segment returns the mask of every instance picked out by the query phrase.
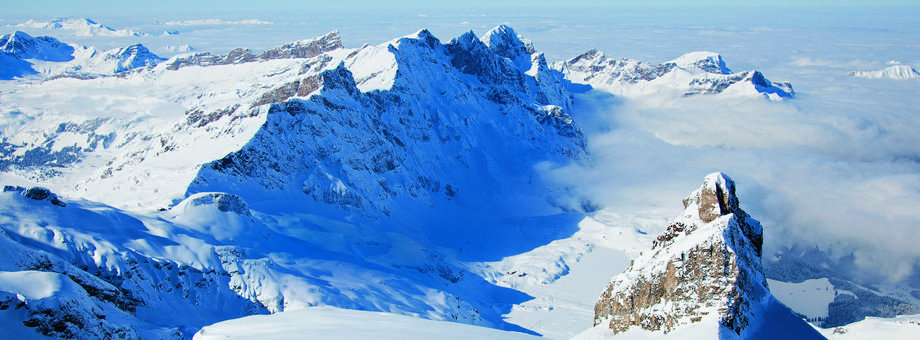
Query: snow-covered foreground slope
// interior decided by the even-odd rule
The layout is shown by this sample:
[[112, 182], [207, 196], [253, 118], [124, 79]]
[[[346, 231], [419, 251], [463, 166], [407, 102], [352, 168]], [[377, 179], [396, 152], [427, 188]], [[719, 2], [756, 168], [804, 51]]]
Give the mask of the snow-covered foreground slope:
[[389, 339], [395, 340], [412, 339], [426, 340], [431, 339], [481, 339], [485, 340], [514, 339], [542, 339], [535, 336], [449, 322], [426, 320], [413, 317], [384, 313], [341, 309], [332, 307], [313, 307], [300, 310], [280, 313], [269, 316], [254, 316], [223, 322], [205, 327], [196, 334], [193, 339], [200, 340], [221, 339], [234, 340], [257, 339]]
[[821, 332], [829, 339], [833, 340], [837, 339], [844, 340], [893, 339], [915, 339], [920, 331], [920, 316], [916, 315], [900, 316], [894, 318], [880, 318], [870, 317], [858, 322], [849, 325], [828, 329], [822, 329]]

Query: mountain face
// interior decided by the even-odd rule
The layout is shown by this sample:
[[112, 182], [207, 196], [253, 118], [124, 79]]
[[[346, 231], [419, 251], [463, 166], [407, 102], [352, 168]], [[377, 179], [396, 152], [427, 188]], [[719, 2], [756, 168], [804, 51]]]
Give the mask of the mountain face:
[[761, 261], [763, 236], [761, 224], [740, 209], [733, 181], [722, 173], [706, 175], [702, 186], [684, 199], [685, 212], [667, 227], [666, 231], [657, 237], [650, 251], [634, 260], [628, 269], [613, 280], [603, 292], [595, 307], [595, 326], [611, 330], [615, 334], [624, 333], [628, 337], [632, 328], [643, 329], [661, 335], [687, 328], [702, 328], [723, 339], [823, 338], [818, 332], [775, 299], [769, 292]]
[[[452, 199], [458, 194], [475, 196], [502, 193], [478, 186], [483, 177], [511, 182], [530, 171], [506, 160], [541, 159], [564, 161], [576, 159], [583, 153], [583, 137], [566, 113], [571, 99], [543, 91], [540, 85], [547, 81], [523, 73], [505, 58], [493, 52], [479, 39], [468, 33], [444, 45], [424, 30], [415, 36], [401, 39], [387, 47], [397, 63], [390, 90], [363, 92], [359, 89], [354, 76], [344, 65], [287, 84], [264, 95], [253, 105], [307, 95], [316, 91], [320, 94], [306, 100], [295, 98], [268, 107], [266, 124], [242, 149], [203, 166], [190, 187], [191, 191], [225, 190], [241, 183], [256, 184], [265, 189], [293, 190], [314, 200], [353, 211], [389, 215], [396, 201], [406, 199], [432, 204], [434, 200]], [[513, 140], [527, 140], [526, 146], [491, 138], [492, 135], [507, 135]], [[330, 134], [333, 130], [350, 135], [347, 144]], [[559, 83], [559, 76], [546, 70], [542, 77]], [[279, 158], [278, 148], [294, 151]], [[444, 157], [444, 150], [450, 150], [451, 157]], [[503, 184], [493, 188], [502, 190]]]
[[707, 52], [692, 52], [666, 63], [655, 65], [635, 60], [607, 58], [602, 52], [593, 50], [564, 62], [558, 63], [554, 66], [575, 83], [584, 83], [622, 96], [645, 95], [665, 91], [676, 91], [685, 96], [700, 94], [760, 95], [772, 100], [792, 97], [794, 92], [789, 82], [771, 82], [758, 71], [746, 71], [739, 73], [733, 73], [718, 54]]

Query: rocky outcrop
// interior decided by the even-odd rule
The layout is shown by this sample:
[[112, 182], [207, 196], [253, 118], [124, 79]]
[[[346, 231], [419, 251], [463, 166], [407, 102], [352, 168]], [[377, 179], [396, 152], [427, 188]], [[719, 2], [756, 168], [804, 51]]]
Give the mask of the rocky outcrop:
[[725, 174], [715, 173], [706, 176], [702, 186], [683, 200], [686, 212], [671, 223], [664, 232], [654, 240], [651, 251], [636, 259], [626, 271], [615, 278], [603, 292], [595, 307], [595, 326], [609, 327], [614, 333], [622, 333], [634, 327], [667, 333], [685, 325], [696, 323], [717, 315], [720, 338], [760, 339], [769, 337], [777, 329], [792, 330], [798, 336], [820, 338], [818, 333], [772, 297], [768, 289], [761, 262], [762, 226], [740, 209], [733, 181]]
[[251, 215], [248, 205], [240, 196], [232, 194], [214, 192], [216, 193], [201, 193], [193, 195], [187, 199], [191, 206], [214, 205], [220, 212], [233, 212], [242, 215]]
[[13, 186], [5, 185], [2, 192], [19, 192], [24, 197], [40, 201], [47, 201], [55, 206], [65, 207], [67, 204], [59, 199], [56, 194], [55, 194], [46, 188], [40, 187], [25, 188], [18, 186]]

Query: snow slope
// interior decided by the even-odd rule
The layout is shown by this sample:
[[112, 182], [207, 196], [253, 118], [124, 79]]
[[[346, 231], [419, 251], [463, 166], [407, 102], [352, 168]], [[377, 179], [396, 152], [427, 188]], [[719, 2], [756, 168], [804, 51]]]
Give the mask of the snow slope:
[[535, 336], [443, 321], [435, 321], [385, 313], [341, 309], [332, 307], [313, 307], [300, 310], [280, 313], [269, 316], [253, 316], [219, 323], [205, 327], [193, 336], [197, 340], [226, 339], [330, 339], [434, 339], [542, 339]]
[[920, 316], [914, 315], [906, 315], [893, 318], [883, 318], [869, 317], [864, 320], [844, 326], [828, 329], [821, 329], [821, 332], [829, 339], [852, 340], [875, 339], [890, 339], [894, 340], [909, 339], [915, 339], [920, 329]]

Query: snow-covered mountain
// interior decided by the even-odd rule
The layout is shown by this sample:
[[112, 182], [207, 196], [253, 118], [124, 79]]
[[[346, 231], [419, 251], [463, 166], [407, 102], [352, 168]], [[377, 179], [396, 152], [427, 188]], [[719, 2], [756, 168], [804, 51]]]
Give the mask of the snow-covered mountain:
[[603, 292], [595, 307], [595, 328], [583, 334], [585, 338], [612, 333], [625, 338], [663, 338], [667, 337], [711, 339], [819, 339], [823, 338], [816, 330], [773, 297], [768, 288], [761, 261], [763, 241], [763, 230], [759, 222], [740, 209], [733, 180], [720, 172], [707, 175], [702, 185], [683, 200], [685, 210], [683, 214], [671, 222], [665, 231], [656, 238], [650, 251], [633, 260], [628, 269], [614, 278]]
[[40, 78], [57, 77], [78, 77], [85, 78], [116, 74], [138, 68], [154, 66], [165, 59], [158, 57], [141, 44], [135, 44], [127, 47], [105, 51], [100, 51], [92, 47], [88, 47], [63, 43], [55, 38], [45, 36], [33, 37], [19, 30], [11, 34], [0, 36], [0, 58], [6, 60], [0, 64], [0, 79], [7, 80], [38, 74]]
[[52, 37], [33, 37], [21, 31], [17, 31], [11, 34], [6, 34], [0, 37], [0, 51], [18, 59], [33, 59], [56, 62], [64, 62], [72, 60], [75, 49], [70, 45], [63, 43]]
[[[18, 108], [22, 124], [4, 125], [3, 164], [5, 180], [42, 182], [65, 198], [66, 208], [31, 200], [23, 194], [33, 190], [13, 187], [5, 195], [3, 231], [12, 247], [23, 250], [9, 255], [7, 271], [31, 278], [36, 270], [66, 274], [45, 280], [74, 281], [93, 302], [67, 313], [79, 316], [66, 327], [76, 329], [104, 318], [113, 326], [97, 333], [62, 333], [37, 327], [37, 331], [69, 338], [134, 331], [139, 337], [188, 334], [209, 323], [250, 313], [273, 312], [319, 305], [392, 312], [507, 329], [524, 330], [501, 320], [512, 304], [527, 300], [526, 294], [493, 285], [465, 268], [464, 262], [491, 259], [532, 248], [565, 232], [551, 228], [530, 228], [536, 220], [578, 217], [579, 204], [540, 178], [535, 167], [540, 162], [566, 163], [584, 157], [584, 138], [567, 113], [572, 100], [563, 86], [562, 75], [550, 69], [542, 56], [486, 44], [471, 32], [444, 44], [425, 30], [381, 45], [344, 50], [335, 34], [287, 45], [262, 54], [270, 57], [206, 66], [202, 63], [171, 68], [180, 58], [116, 77], [58, 78], [3, 93], [5, 109]], [[82, 98], [110, 98], [117, 93], [132, 93], [145, 109], [129, 102], [102, 112], [84, 101], [79, 111], [66, 104]], [[7, 318], [38, 327], [52, 321], [27, 321], [46, 310], [40, 302], [22, 301], [10, 287], [11, 300], [22, 306]], [[20, 100], [42, 93], [56, 93], [60, 97], [29, 110]], [[116, 295], [134, 297], [128, 305], [113, 304], [94, 293], [99, 285]], [[490, 41], [515, 41], [516, 36], [498, 28], [486, 34]], [[75, 288], [61, 294], [80, 301], [86, 296]], [[80, 285], [82, 276], [98, 278], [96, 286]], [[31, 265], [47, 257], [51, 266]], [[511, 61], [531, 59], [530, 67]]]
[[920, 72], [919, 72], [909, 65], [900, 64], [896, 64], [880, 70], [870, 71], [852, 71], [847, 74], [850, 76], [869, 79], [892, 79], [897, 80], [916, 79], [920, 78]]
[[720, 94], [746, 96], [763, 96], [772, 100], [792, 97], [794, 92], [790, 83], [768, 81], [760, 71], [746, 71], [734, 74], [726, 65], [720, 55], [710, 52], [691, 52], [663, 64], [655, 65], [636, 60], [608, 58], [604, 53], [595, 50], [591, 50], [583, 54], [567, 61], [555, 63], [554, 67], [564, 73], [568, 79], [576, 83], [583, 83], [619, 95], [633, 96], [667, 92], [676, 92], [686, 96], [700, 94]]
[[85, 37], [94, 36], [118, 37], [139, 36], [145, 35], [145, 34], [125, 29], [115, 29], [105, 25], [97, 23], [89, 19], [72, 17], [56, 18], [46, 22], [31, 20], [15, 25], [15, 27], [53, 30], [72, 31], [72, 35]]

